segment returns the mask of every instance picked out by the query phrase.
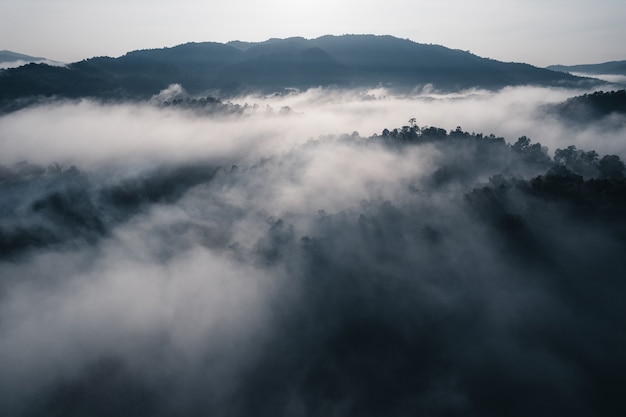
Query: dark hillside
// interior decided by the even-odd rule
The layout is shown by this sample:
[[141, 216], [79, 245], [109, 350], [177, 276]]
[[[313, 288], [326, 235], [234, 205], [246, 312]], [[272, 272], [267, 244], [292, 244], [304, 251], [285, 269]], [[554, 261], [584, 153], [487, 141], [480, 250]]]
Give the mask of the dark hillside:
[[351, 76], [352, 70], [338, 62], [325, 51], [318, 48], [308, 48], [290, 52], [281, 52], [265, 54], [252, 54], [254, 57], [230, 66], [222, 71], [216, 78], [216, 83], [222, 87], [231, 86], [241, 91], [252, 90], [267, 92], [279, 91], [285, 88], [292, 87], [306, 88], [324, 85], [348, 85], [352, 80]]
[[[0, 377], [0, 415], [21, 417], [84, 416], [196, 417], [355, 416], [581, 417], [626, 415], [623, 390], [626, 385], [626, 306], [622, 300], [626, 287], [626, 167], [618, 155], [603, 155], [571, 146], [555, 150], [553, 159], [542, 145], [522, 136], [513, 145], [495, 136], [409, 124], [365, 138], [354, 135], [321, 138], [246, 165], [219, 165], [202, 159], [134, 169], [120, 178], [53, 164], [47, 167], [23, 162], [0, 167], [0, 297], [4, 367]], [[355, 195], [348, 206], [336, 209], [324, 199], [305, 198], [290, 210], [267, 211], [263, 196], [276, 196], [286, 183], [295, 195], [314, 196], [324, 191], [339, 192], [343, 167], [335, 169], [336, 180], [306, 182], [312, 155], [322, 158], [347, 146], [356, 157], [376, 154], [404, 165], [419, 165], [423, 152], [436, 163], [403, 179], [387, 170], [380, 184], [395, 190], [383, 196], [375, 191]], [[24, 375], [39, 354], [47, 365]], [[358, 188], [367, 177], [348, 183]], [[50, 360], [50, 343], [58, 352]], [[256, 297], [233, 296], [249, 291]]]
[[608, 92], [600, 91], [594, 93], [570, 98], [566, 101], [550, 107], [550, 110], [560, 117], [576, 123], [586, 123], [600, 120], [611, 115], [619, 115], [626, 116], [626, 90]]

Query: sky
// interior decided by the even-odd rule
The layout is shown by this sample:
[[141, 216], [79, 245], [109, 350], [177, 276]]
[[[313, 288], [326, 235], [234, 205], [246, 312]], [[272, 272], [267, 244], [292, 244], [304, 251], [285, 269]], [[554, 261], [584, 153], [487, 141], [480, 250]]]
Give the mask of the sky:
[[261, 41], [274, 37], [281, 38], [295, 36], [313, 38], [328, 34], [382, 34], [411, 39], [416, 42], [438, 44], [503, 61], [524, 62], [539, 66], [555, 64], [573, 65], [626, 59], [622, 40], [626, 38], [626, 2], [621, 0], [480, 0], [469, 2], [465, 0], [388, 0], [384, 2], [367, 0], [319, 0], [314, 2], [233, 0], [226, 2], [191, 0], [168, 1], [162, 0], [111, 0], [106, 2], [89, 0], [0, 0], [0, 50], [7, 50], [64, 62], [72, 62], [96, 56], [120, 56], [131, 50], [174, 46], [182, 43], [207, 41], [226, 42], [232, 40]]

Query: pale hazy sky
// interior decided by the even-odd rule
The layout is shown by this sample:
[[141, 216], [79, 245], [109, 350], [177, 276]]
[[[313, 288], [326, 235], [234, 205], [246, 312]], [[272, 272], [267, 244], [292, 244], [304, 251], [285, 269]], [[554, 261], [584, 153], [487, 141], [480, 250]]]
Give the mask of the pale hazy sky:
[[262, 1], [240, 0], [205, 1], [195, 0], [166, 1], [162, 0], [0, 0], [0, 48], [66, 62], [75, 61], [94, 56], [119, 56], [131, 50], [172, 46], [187, 42], [243, 40], [260, 41], [273, 37], [303, 36], [311, 39], [326, 34], [388, 34], [422, 43], [434, 43], [457, 49], [468, 50], [478, 55], [504, 61], [528, 62], [534, 65], [592, 63], [626, 59], [626, 0], [387, 0], [383, 1], [353, 0], [324, 0], [308, 1], [266, 0]]

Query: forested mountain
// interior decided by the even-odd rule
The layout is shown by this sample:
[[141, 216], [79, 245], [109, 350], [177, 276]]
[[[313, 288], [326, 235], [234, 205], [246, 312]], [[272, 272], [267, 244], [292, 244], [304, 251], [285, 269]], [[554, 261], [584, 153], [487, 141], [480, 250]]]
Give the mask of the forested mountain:
[[64, 66], [30, 64], [0, 72], [0, 416], [35, 417], [357, 416], [362, 417], [450, 416], [485, 417], [626, 416], [626, 303], [626, 145], [626, 91], [597, 92], [600, 81], [518, 63], [503, 63], [458, 50], [386, 36], [349, 35], [267, 40], [263, 42], [189, 43], [169, 48], [132, 51], [118, 58], [96, 57]]
[[5, 101], [36, 96], [122, 98], [147, 98], [174, 83], [180, 84], [193, 95], [216, 90], [222, 95], [254, 91], [273, 92], [288, 88], [304, 89], [317, 86], [357, 87], [362, 86], [383, 86], [405, 90], [430, 84], [441, 90], [454, 90], [475, 87], [495, 89], [510, 85], [576, 85], [589, 80], [520, 63], [506, 63], [479, 57], [470, 53], [441, 46], [421, 44], [388, 36], [358, 35], [326, 36], [309, 40], [302, 38], [274, 39], [257, 43], [249, 43], [236, 41], [225, 44], [209, 42], [184, 44], [170, 48], [134, 51], [118, 58], [98, 57], [70, 64], [61, 68], [40, 64], [5, 70], [0, 73], [0, 100]]

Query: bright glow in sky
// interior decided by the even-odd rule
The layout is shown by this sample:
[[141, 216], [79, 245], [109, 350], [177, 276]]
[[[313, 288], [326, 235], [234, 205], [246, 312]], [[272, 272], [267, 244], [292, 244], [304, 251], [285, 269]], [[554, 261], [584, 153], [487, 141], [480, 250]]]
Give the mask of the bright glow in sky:
[[249, 0], [209, 1], [193, 0], [110, 0], [106, 2], [89, 0], [0, 0], [0, 49], [67, 62], [103, 55], [119, 56], [131, 50], [172, 46], [187, 42], [243, 40], [260, 41], [273, 37], [303, 36], [313, 38], [327, 34], [387, 34], [423, 43], [434, 43], [457, 49], [468, 50], [478, 55], [504, 61], [526, 62], [535, 65], [594, 63], [626, 59], [623, 41], [626, 37], [626, 0], [390, 0], [382, 1], [360, 0], [319, 0], [308, 2], [281, 0]]

